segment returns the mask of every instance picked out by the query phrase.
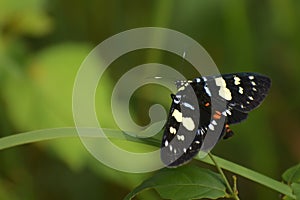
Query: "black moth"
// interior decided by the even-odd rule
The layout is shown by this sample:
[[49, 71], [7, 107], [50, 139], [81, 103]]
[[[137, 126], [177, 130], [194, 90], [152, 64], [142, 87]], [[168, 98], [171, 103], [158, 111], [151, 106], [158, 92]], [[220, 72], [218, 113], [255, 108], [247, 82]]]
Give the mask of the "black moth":
[[161, 147], [161, 158], [164, 164], [170, 167], [177, 167], [191, 160], [200, 150], [204, 150], [212, 148], [214, 144], [205, 143], [205, 138], [212, 136], [217, 137], [216, 142], [221, 138], [226, 139], [234, 134], [228, 125], [238, 123], [247, 118], [249, 112], [259, 106], [266, 96], [271, 85], [271, 81], [268, 77], [255, 73], [237, 73], [214, 76], [208, 76], [185, 81], [176, 81], [178, 92], [171, 95], [172, 103], [164, 132]]

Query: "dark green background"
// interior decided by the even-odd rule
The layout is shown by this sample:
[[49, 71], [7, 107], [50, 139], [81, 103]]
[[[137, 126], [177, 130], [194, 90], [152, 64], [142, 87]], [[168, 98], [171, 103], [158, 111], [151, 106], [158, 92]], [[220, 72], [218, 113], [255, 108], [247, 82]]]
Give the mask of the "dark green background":
[[[1, 0], [0, 5], [0, 136], [45, 128], [73, 126], [71, 103], [72, 88], [77, 69], [90, 50], [106, 38], [125, 30], [139, 27], [154, 26], [169, 28], [182, 32], [199, 42], [209, 53], [222, 73], [250, 71], [266, 74], [272, 79], [272, 87], [270, 93], [261, 107], [251, 113], [248, 120], [231, 128], [236, 133], [234, 137], [217, 145], [213, 153], [279, 180], [283, 171], [300, 160], [300, 94], [299, 90], [300, 80], [300, 2], [295, 0], [275, 0], [263, 1], [227, 0], [147, 1], [109, 1], [23, 0]], [[118, 172], [103, 166], [88, 154], [78, 139], [63, 139], [54, 141], [42, 142], [0, 151], [0, 199], [105, 199], [120, 199], [150, 174], [129, 174]], [[144, 50], [125, 55], [116, 61], [107, 72], [99, 87], [101, 95], [97, 100], [97, 110], [102, 126], [115, 128], [108, 102], [112, 88], [117, 79], [131, 67], [151, 61], [170, 65], [179, 70], [186, 64], [182, 59], [164, 52], [152, 50]], [[148, 124], [148, 107], [155, 103], [160, 103], [168, 109], [170, 102], [169, 91], [157, 86], [146, 86], [139, 89], [132, 99], [130, 107], [133, 118], [140, 124]], [[277, 193], [239, 176], [238, 183], [241, 199], [278, 199]], [[148, 191], [137, 197], [141, 199], [160, 198], [153, 192]], [[197, 76], [190, 65], [191, 69], [182, 71], [189, 79]]]

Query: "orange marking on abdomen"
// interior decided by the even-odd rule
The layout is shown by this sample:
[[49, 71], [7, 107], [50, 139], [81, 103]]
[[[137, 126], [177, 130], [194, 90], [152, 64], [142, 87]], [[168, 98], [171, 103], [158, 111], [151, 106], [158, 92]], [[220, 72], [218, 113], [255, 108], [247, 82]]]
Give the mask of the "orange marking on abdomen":
[[217, 120], [221, 118], [221, 113], [219, 111], [215, 111], [215, 114], [213, 116], [214, 119], [218, 119]]

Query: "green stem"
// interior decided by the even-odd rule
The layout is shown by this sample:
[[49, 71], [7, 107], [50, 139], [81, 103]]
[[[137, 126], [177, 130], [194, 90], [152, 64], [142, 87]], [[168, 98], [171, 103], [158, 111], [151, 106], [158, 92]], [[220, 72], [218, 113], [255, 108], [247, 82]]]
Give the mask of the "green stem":
[[[234, 163], [223, 159], [216, 156], [214, 156], [215, 161], [216, 161], [221, 168], [227, 170], [244, 177], [255, 182], [263, 185], [274, 190], [279, 192], [280, 193], [288, 196], [294, 199], [296, 199], [295, 195], [293, 194], [292, 190], [289, 186], [285, 184], [270, 178], [266, 176], [254, 171]], [[210, 158], [206, 157], [202, 159], [198, 158], [195, 158], [206, 163], [214, 165], [214, 163]]]
[[237, 183], [237, 177], [234, 175], [232, 176], [233, 180], [233, 191], [237, 194], [238, 194]]
[[219, 166], [217, 162], [214, 158], [214, 156], [210, 153], [208, 153], [209, 156], [211, 160], [214, 164], [217, 169], [225, 182], [226, 185], [228, 189], [231, 194], [231, 195], [234, 199], [239, 200], [239, 197], [238, 196], [231, 187], [231, 186], [228, 181], [220, 166]]
[[[1, 150], [21, 145], [26, 144], [43, 141], [62, 138], [75, 137], [79, 137], [77, 130], [77, 128], [73, 127], [60, 127], [62, 128], [45, 129], [16, 134], [0, 138], [0, 150]], [[131, 137], [127, 135], [123, 132], [119, 130], [106, 129], [102, 129], [106, 136], [111, 139], [125, 140], [142, 143], [149, 145], [156, 146], [160, 146], [157, 140], [150, 138], [144, 138], [140, 139], [136, 137]], [[103, 137], [99, 132], [99, 128], [80, 128], [85, 135], [81, 137]]]
[[33, 131], [25, 132], [26, 133], [15, 134], [8, 136], [0, 138], [0, 150], [1, 150], [21, 145], [36, 142], [49, 140], [54, 139], [72, 137], [76, 136], [75, 131], [77, 130], [74, 128], [56, 128], [54, 129], [49, 129]]

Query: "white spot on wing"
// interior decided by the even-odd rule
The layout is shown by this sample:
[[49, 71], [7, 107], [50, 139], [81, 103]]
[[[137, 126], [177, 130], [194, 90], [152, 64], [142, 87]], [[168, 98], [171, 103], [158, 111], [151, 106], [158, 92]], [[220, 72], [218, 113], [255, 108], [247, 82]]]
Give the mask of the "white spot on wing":
[[204, 88], [208, 96], [211, 96], [211, 93], [208, 87], [205, 85]]
[[239, 85], [240, 83], [241, 78], [240, 80], [240, 78], [236, 76], [235, 78], [234, 76], [234, 83], [235, 85]]
[[177, 138], [180, 142], [180, 140], [184, 141], [185, 138], [184, 135], [177, 135]]
[[254, 78], [254, 76], [249, 76], [248, 78], [251, 80], [255, 79]]
[[[204, 132], [205, 133], [203, 129], [201, 127], [201, 132], [200, 130], [202, 136], [203, 134], [204, 136]], [[207, 131], [207, 128], [206, 129]]]
[[232, 114], [230, 110], [226, 110], [226, 112], [229, 116], [230, 115]]
[[176, 129], [171, 126], [169, 129], [169, 132], [172, 134], [176, 134]]
[[241, 87], [239, 87], [239, 93], [242, 94], [243, 94], [243, 88]]
[[191, 109], [192, 110], [196, 109], [190, 104], [186, 102], [182, 102], [184, 103], [182, 105], [186, 107]]
[[223, 116], [227, 116], [227, 115], [226, 111], [223, 111], [222, 114]]
[[165, 147], [167, 147], [169, 143], [168, 142], [166, 139], [165, 143]]
[[179, 104], [180, 102], [180, 100], [176, 98], [175, 97], [173, 101], [175, 104]]
[[195, 82], [200, 83], [201, 81], [201, 79], [199, 78], [195, 78]]
[[214, 130], [214, 126], [211, 124], [208, 125], [208, 126], [210, 130]]

